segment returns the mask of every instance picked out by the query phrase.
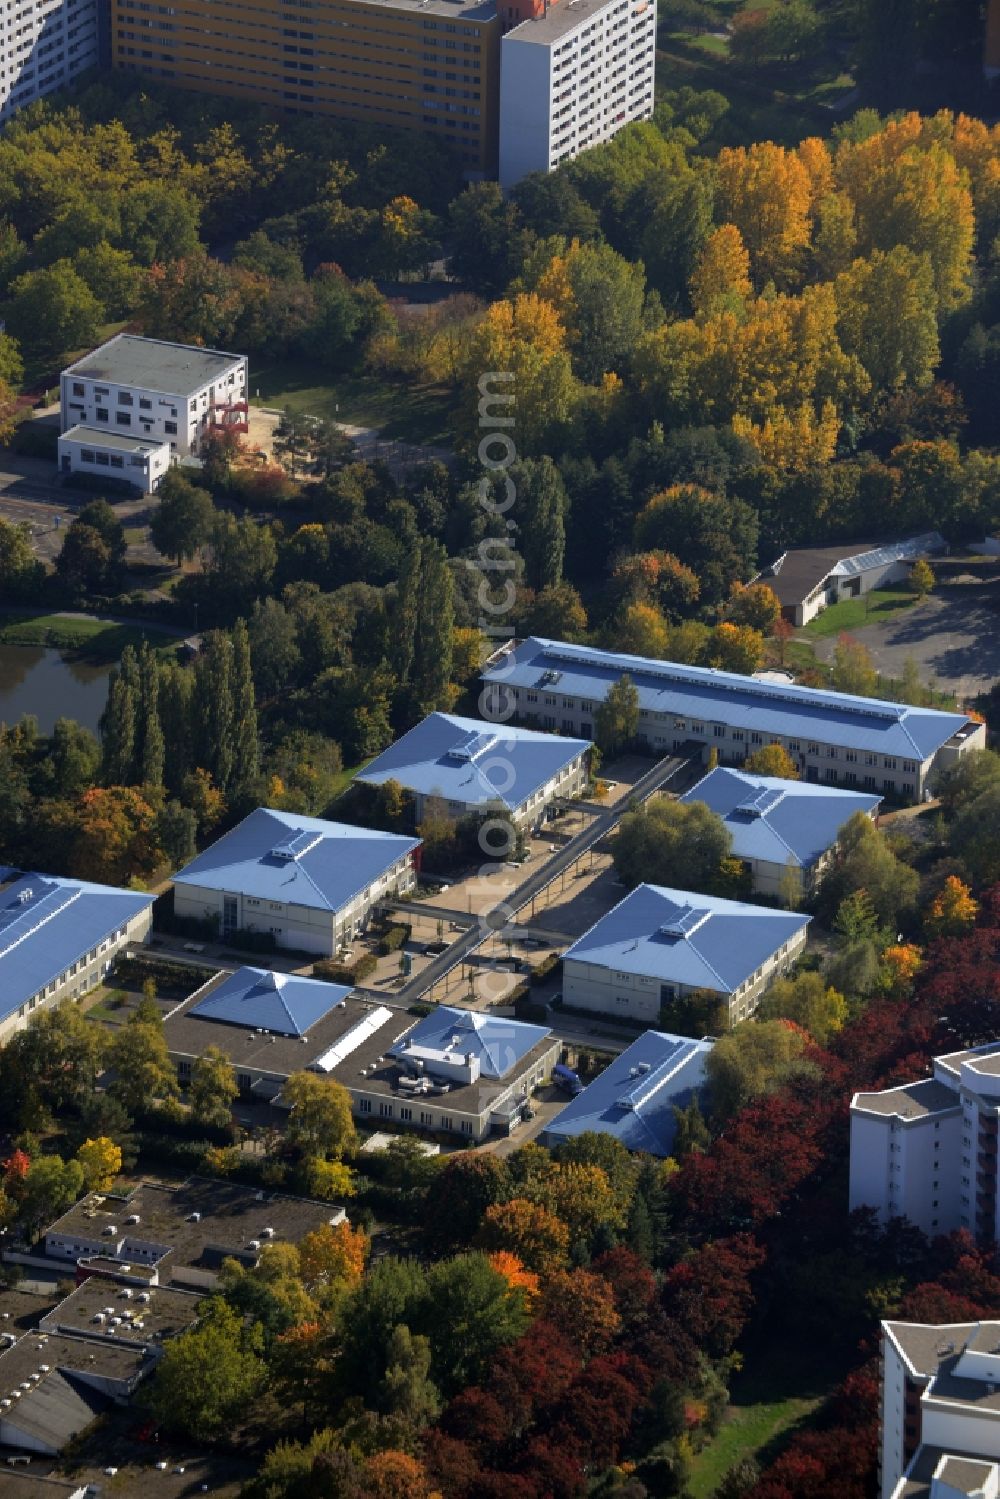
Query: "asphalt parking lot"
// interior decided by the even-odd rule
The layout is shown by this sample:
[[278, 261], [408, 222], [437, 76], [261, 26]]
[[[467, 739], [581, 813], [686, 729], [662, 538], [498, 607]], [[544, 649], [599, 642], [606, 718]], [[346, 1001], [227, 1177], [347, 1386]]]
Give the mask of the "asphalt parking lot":
[[[954, 691], [960, 700], [970, 699], [1000, 679], [1000, 579], [995, 582], [941, 585], [929, 598], [881, 622], [852, 630], [850, 634], [869, 649], [877, 669], [886, 676], [899, 677], [908, 658], [913, 659], [926, 683], [933, 677], [941, 688]], [[836, 636], [815, 641], [816, 655], [824, 661], [832, 660]]]

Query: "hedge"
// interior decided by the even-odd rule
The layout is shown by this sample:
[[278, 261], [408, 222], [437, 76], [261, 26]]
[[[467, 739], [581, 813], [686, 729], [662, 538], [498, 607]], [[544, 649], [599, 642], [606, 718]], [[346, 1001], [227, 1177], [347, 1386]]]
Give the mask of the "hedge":
[[313, 977], [332, 983], [352, 985], [362, 982], [366, 978], [371, 976], [377, 969], [377, 960], [374, 955], [366, 953], [362, 955], [351, 964], [332, 959], [321, 959], [313, 963]]
[[410, 939], [412, 928], [410, 924], [395, 924], [388, 927], [380, 937], [377, 946], [378, 955], [385, 956], [399, 949]]

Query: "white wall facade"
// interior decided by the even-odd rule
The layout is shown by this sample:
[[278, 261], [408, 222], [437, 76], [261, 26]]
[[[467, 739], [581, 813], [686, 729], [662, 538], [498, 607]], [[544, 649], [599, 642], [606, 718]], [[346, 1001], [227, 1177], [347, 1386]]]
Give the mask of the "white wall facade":
[[[617, 1016], [656, 1027], [662, 1008], [694, 991], [688, 986], [668, 982], [653, 976], [623, 972], [579, 958], [565, 958], [563, 962], [563, 995], [566, 1004], [607, 1016]], [[746, 1019], [754, 1013], [768, 987], [791, 968], [806, 946], [806, 928], [768, 957], [763, 965], [732, 994], [719, 991], [720, 999], [728, 1002], [731, 1025]]]
[[122, 926], [109, 933], [64, 970], [54, 975], [49, 983], [0, 1023], [0, 1044], [25, 1027], [31, 1014], [40, 1007], [51, 1007], [67, 999], [76, 1000], [96, 987], [108, 974], [118, 953], [128, 946], [147, 942], [153, 920], [151, 905]]
[[850, 1160], [850, 1211], [863, 1207], [874, 1208], [882, 1224], [894, 1217], [905, 1217], [929, 1237], [949, 1232], [959, 1224], [960, 1179], [954, 1165], [962, 1131], [961, 1111], [957, 1102], [950, 1112], [910, 1119], [867, 1113], [852, 1108]]
[[[691, 720], [665, 712], [640, 710], [639, 731], [655, 754], [663, 756], [693, 741], [702, 745], [705, 756], [714, 747], [721, 763], [740, 767], [748, 756], [766, 744], [778, 743], [790, 753], [803, 780], [898, 796], [911, 802], [920, 799], [937, 771], [955, 762], [963, 754], [986, 747], [985, 725], [978, 724], [960, 743], [948, 744], [924, 762], [832, 745], [821, 740], [821, 719], [817, 717], [813, 736], [794, 739], [782, 734], [747, 731], [737, 719], [740, 707], [733, 705], [733, 723], [720, 719]], [[504, 684], [501, 696], [515, 705], [517, 719], [547, 729], [592, 739], [598, 701]], [[726, 706], [720, 701], [715, 711], [726, 712]]]
[[171, 464], [170, 444], [164, 441], [151, 448], [147, 444], [130, 453], [102, 443], [102, 432], [95, 430], [85, 434], [67, 433], [58, 438], [59, 467], [62, 473], [84, 473], [99, 478], [108, 477], [132, 484], [143, 493], [154, 493]]
[[653, 113], [656, 23], [656, 0], [609, 0], [601, 6], [580, 5], [579, 24], [567, 28], [566, 12], [574, 0], [558, 0], [546, 16], [523, 22], [501, 40], [499, 128], [499, 177], [505, 192], [530, 172], [547, 172], [591, 146], [610, 139], [628, 122], [650, 118]]
[[247, 362], [245, 357], [235, 357], [228, 369], [215, 379], [204, 384], [192, 396], [136, 385], [124, 385], [69, 371], [61, 374], [61, 417], [64, 430], [79, 425], [168, 442], [172, 453], [179, 457], [198, 453], [204, 433], [212, 425], [212, 404], [246, 401], [247, 383]]
[[17, 0], [0, 12], [0, 123], [4, 123], [21, 108], [37, 99], [67, 86], [83, 72], [98, 65], [99, 25], [97, 0]]
[[415, 876], [412, 854], [407, 854], [363, 891], [334, 913], [324, 909], [248, 896], [238, 891], [225, 892], [184, 882], [174, 884], [175, 912], [178, 916], [218, 920], [220, 932], [226, 934], [234, 930], [247, 930], [272, 934], [278, 947], [329, 957], [364, 928], [374, 907], [382, 898], [414, 888]]

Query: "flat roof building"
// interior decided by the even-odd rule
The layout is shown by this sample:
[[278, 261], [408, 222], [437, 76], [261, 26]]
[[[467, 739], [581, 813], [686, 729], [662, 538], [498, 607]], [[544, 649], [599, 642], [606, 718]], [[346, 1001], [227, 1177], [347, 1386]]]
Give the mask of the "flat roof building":
[[146, 1346], [126, 1346], [116, 1339], [98, 1340], [38, 1330], [24, 1334], [13, 1346], [0, 1353], [0, 1445], [46, 1456], [56, 1456], [114, 1404], [126, 1404], [143, 1378], [154, 1368], [158, 1354]]
[[329, 957], [363, 930], [377, 902], [411, 888], [415, 881], [414, 856], [421, 840], [259, 807], [173, 876], [176, 914], [216, 922], [224, 939], [239, 929], [272, 935], [277, 947]]
[[547, 1123], [540, 1142], [551, 1147], [586, 1132], [608, 1133], [630, 1150], [667, 1158], [672, 1153], [676, 1129], [675, 1108], [685, 1108], [704, 1089], [706, 1078], [705, 1063], [714, 1043], [650, 1030], [639, 1037]]
[[731, 854], [749, 869], [754, 893], [781, 897], [790, 874], [803, 895], [814, 889], [833, 854], [845, 823], [858, 812], [874, 819], [882, 800], [876, 795], [842, 790], [813, 783], [772, 778], [720, 766], [714, 769], [679, 799], [686, 803], [703, 803], [721, 818], [731, 839]]
[[876, 589], [906, 581], [916, 560], [941, 554], [948, 549], [944, 539], [936, 530], [899, 541], [878, 541], [826, 547], [791, 549], [783, 553], [754, 580], [768, 585], [779, 599], [784, 617], [800, 628], [828, 607], [845, 599], [860, 597]]
[[22, 875], [0, 888], [0, 1043], [25, 1025], [35, 1009], [79, 997], [99, 984], [112, 966], [116, 954], [128, 945], [144, 942], [150, 931], [153, 895], [75, 880], [34, 873]]
[[998, 1499], [1000, 1482], [1000, 1321], [987, 1321], [936, 1325], [884, 1320], [882, 1324], [881, 1361], [880, 1499]]
[[810, 917], [677, 889], [642, 883], [566, 950], [563, 960], [563, 996], [573, 1007], [651, 1024], [669, 1020], [670, 1006], [695, 990], [716, 993], [728, 1006], [731, 1024], [751, 1016], [768, 986], [787, 971], [804, 950]]
[[555, 797], [569, 797], [581, 791], [587, 782], [589, 742], [442, 713], [432, 713], [377, 757], [356, 779], [363, 784], [379, 786], [392, 779], [413, 795], [416, 821], [422, 820], [428, 800], [440, 802], [452, 818], [496, 810], [508, 814], [518, 826], [537, 826]]
[[60, 471], [63, 475], [82, 473], [131, 485], [143, 493], [154, 493], [171, 464], [171, 449], [168, 441], [115, 433], [76, 424], [58, 437], [58, 458]]
[[[65, 441], [78, 428], [167, 445], [170, 456], [176, 459], [199, 454], [204, 437], [214, 429], [226, 428], [238, 432], [247, 432], [247, 362], [245, 356], [123, 333], [119, 333], [63, 370], [60, 379], [61, 423]], [[76, 453], [76, 445], [61, 451], [61, 459]], [[115, 450], [106, 442], [102, 448], [109, 456]]]
[[704, 757], [714, 747], [721, 762], [738, 765], [763, 744], [779, 743], [789, 752], [803, 780], [895, 795], [910, 802], [921, 799], [937, 774], [970, 750], [985, 747], [985, 726], [957, 713], [765, 681], [734, 673], [603, 651], [584, 646], [532, 637], [508, 642], [491, 656], [482, 675], [490, 719], [499, 720], [512, 716], [542, 728], [593, 738], [595, 712], [611, 686], [627, 675], [639, 693], [639, 736], [657, 757], [699, 746]]
[[[221, 1263], [227, 1256], [253, 1267], [265, 1242], [298, 1242], [308, 1233], [326, 1224], [344, 1221], [344, 1210], [331, 1204], [250, 1189], [235, 1183], [192, 1177], [176, 1188], [146, 1181], [127, 1192], [89, 1193], [45, 1230], [45, 1254], [55, 1262], [76, 1264], [80, 1275], [114, 1273], [116, 1279], [139, 1270], [145, 1288], [168, 1286], [208, 1291], [214, 1288]], [[108, 1299], [103, 1289], [95, 1294]]]
[[932, 1076], [878, 1092], [858, 1092], [851, 1101], [850, 1209], [873, 1208], [882, 1224], [895, 1217], [905, 1217], [930, 1237], [962, 1229], [985, 1241], [1000, 1239], [998, 1124], [1000, 1117], [1000, 1041], [934, 1059]]

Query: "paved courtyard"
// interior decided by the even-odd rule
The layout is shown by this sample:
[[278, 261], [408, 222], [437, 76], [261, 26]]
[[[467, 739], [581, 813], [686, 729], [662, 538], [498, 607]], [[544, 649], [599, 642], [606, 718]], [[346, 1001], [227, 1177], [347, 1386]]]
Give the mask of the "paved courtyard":
[[[908, 657], [915, 662], [925, 682], [934, 677], [942, 688], [954, 691], [960, 700], [970, 699], [1000, 678], [1000, 580], [990, 583], [951, 584], [942, 586], [924, 601], [902, 611], [882, 623], [864, 626], [849, 633], [868, 648], [879, 672], [899, 678]], [[837, 637], [815, 640], [816, 653], [822, 661], [832, 661]]]

